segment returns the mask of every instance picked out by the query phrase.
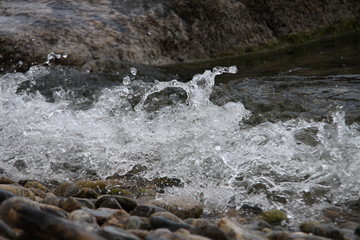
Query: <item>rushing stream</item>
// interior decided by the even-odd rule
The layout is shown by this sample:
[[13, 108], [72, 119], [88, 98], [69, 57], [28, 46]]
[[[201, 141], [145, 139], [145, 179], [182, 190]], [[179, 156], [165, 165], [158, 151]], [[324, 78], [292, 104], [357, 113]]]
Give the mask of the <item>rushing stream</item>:
[[[63, 66], [34, 66], [25, 73], [9, 73], [0, 77], [0, 149], [1, 173], [19, 179], [67, 179], [104, 178], [117, 174], [124, 174], [136, 165], [146, 166], [146, 170], [138, 174], [143, 177], [151, 179], [155, 177], [173, 177], [181, 180], [183, 187], [166, 189], [165, 194], [186, 194], [204, 202], [208, 212], [240, 207], [244, 204], [257, 205], [265, 209], [277, 207], [284, 210], [296, 220], [318, 216], [322, 208], [336, 204], [342, 204], [359, 198], [360, 160], [360, 70], [356, 59], [343, 70], [334, 72], [328, 67], [322, 71], [304, 62], [295, 62], [290, 66], [283, 62], [280, 68], [273, 65], [261, 74], [248, 72], [261, 66], [255, 64], [252, 68], [242, 68], [241, 59], [230, 58], [222, 61], [229, 67], [203, 68], [211, 63], [204, 63], [197, 68], [200, 72], [191, 79], [185, 79], [194, 69], [178, 67], [179, 73], [178, 80], [171, 80], [176, 74], [160, 73], [168, 81], [152, 81], [152, 77], [144, 75], [138, 68], [123, 69], [116, 75], [84, 73]], [[340, 61], [355, 54], [343, 52]], [[173, 68], [167, 67], [167, 72], [177, 72]], [[265, 56], [254, 56], [254, 59], [260, 59]]]

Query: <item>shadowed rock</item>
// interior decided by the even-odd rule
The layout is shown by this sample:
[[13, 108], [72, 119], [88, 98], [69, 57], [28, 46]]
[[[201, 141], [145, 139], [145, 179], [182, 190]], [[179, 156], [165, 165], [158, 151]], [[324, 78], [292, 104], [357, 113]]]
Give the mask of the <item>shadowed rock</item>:
[[140, 0], [128, 1], [103, 0], [87, 1], [52, 1], [48, 0], [27, 2], [20, 0], [5, 0], [0, 3], [1, 14], [0, 23], [0, 68], [24, 70], [33, 64], [45, 63], [50, 52], [48, 61], [78, 67], [84, 70], [101, 70], [112, 69], [121, 62], [131, 61], [137, 63], [157, 65], [196, 60], [234, 51], [251, 46], [256, 46], [276, 40], [285, 35], [301, 32], [359, 17], [360, 9], [360, 1], [323, 0], [296, 0], [291, 2], [284, 0], [259, 1], [241, 0], [160, 0], [144, 1]]

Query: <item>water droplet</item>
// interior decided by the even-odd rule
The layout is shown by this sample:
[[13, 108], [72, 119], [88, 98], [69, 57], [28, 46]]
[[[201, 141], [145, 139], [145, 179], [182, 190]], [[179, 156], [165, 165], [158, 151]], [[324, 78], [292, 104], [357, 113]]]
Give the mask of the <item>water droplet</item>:
[[133, 67], [132, 68], [131, 66], [130, 71], [133, 76], [136, 76], [137, 74], [137, 69]]

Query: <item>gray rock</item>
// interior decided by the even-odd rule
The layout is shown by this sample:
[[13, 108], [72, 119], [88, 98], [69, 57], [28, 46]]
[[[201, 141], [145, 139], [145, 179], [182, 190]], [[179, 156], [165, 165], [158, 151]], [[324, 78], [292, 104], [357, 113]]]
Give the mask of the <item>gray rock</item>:
[[125, 227], [127, 229], [136, 229], [147, 230], [151, 230], [152, 227], [148, 218], [135, 216], [130, 216], [128, 220]]
[[124, 230], [111, 226], [105, 226], [99, 230], [99, 234], [109, 240], [141, 240], [138, 237]]
[[115, 69], [114, 63], [128, 61], [137, 63], [159, 65], [206, 58], [273, 41], [282, 36], [314, 29], [358, 17], [360, 12], [360, 1], [327, 1], [325, 5], [321, 0], [306, 1], [306, 5], [302, 0], [287, 1], [283, 0], [262, 1], [236, 0], [218, 0], [186, 1], [182, 0], [122, 1], [103, 0], [89, 1], [68, 1], [54, 2], [50, 0], [36, 1], [27, 4], [25, 9], [22, 1], [4, 0], [0, 2], [2, 13], [0, 24], [1, 56], [0, 68], [13, 68], [23, 69], [33, 64], [44, 63], [51, 52], [60, 54], [59, 58], [55, 57], [52, 61], [89, 70], [98, 70]]
[[173, 196], [162, 199], [151, 201], [154, 205], [161, 207], [165, 209], [179, 217], [183, 219], [190, 218], [199, 218], [201, 215], [203, 211], [204, 207], [202, 203], [193, 199], [189, 197], [183, 196]]
[[331, 225], [324, 224], [320, 224], [318, 225], [317, 225], [313, 228], [312, 233], [315, 235], [333, 239], [336, 240], [343, 240], [345, 239], [343, 233], [338, 229]]
[[150, 217], [153, 213], [158, 212], [166, 212], [166, 210], [162, 208], [154, 206], [146, 205], [139, 205], [132, 211], [129, 213], [132, 215], [143, 217]]
[[181, 223], [172, 221], [166, 218], [159, 216], [151, 216], [150, 221], [151, 226], [155, 229], [160, 228], [165, 228], [170, 230], [171, 231], [176, 231], [182, 228], [185, 229], [189, 229], [193, 228], [189, 225], [185, 223]]
[[[110, 200], [109, 202], [108, 199], [112, 199], [117, 201], [120, 206], [119, 210], [121, 208], [122, 208], [126, 210], [128, 212], [132, 211], [133, 209], [137, 207], [137, 205], [138, 205], [136, 201], [130, 198], [123, 196], [107, 195], [105, 195], [101, 197], [96, 200], [95, 205], [97, 207], [103, 206], [101, 207], [107, 207], [101, 205], [104, 204], [105, 201], [110, 204]], [[116, 207], [117, 206], [112, 200], [112, 206]], [[109, 208], [111, 208], [110, 206]], [[113, 205], [114, 204], [116, 205]]]
[[90, 232], [96, 232], [99, 228], [99, 226], [96, 221], [96, 218], [92, 215], [88, 213], [83, 210], [77, 210], [72, 212], [67, 216], [67, 218], [68, 220]]
[[9, 191], [3, 190], [0, 189], [0, 204], [5, 200], [12, 197], [16, 196], [16, 195]]

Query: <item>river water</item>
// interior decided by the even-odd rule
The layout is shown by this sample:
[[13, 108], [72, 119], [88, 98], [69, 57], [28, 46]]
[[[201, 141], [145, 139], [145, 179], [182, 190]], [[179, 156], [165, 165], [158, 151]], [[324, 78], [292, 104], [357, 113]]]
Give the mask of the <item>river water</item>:
[[66, 180], [106, 178], [115, 174], [124, 174], [136, 166], [147, 167], [139, 175], [144, 178], [167, 177], [180, 179], [184, 187], [167, 188], [159, 197], [166, 195], [188, 195], [205, 203], [207, 213], [239, 208], [245, 204], [256, 205], [264, 209], [278, 208], [287, 212], [292, 223], [319, 216], [323, 208], [335, 205], [341, 205], [359, 198], [360, 157], [360, 52], [359, 31], [340, 37], [327, 39], [299, 46], [279, 50], [203, 62], [149, 69], [135, 66], [108, 73], [83, 73], [71, 68], [51, 65], [54, 55], [49, 55], [49, 64], [34, 66], [24, 73], [9, 73], [0, 77], [0, 149], [1, 173], [17, 179]]

